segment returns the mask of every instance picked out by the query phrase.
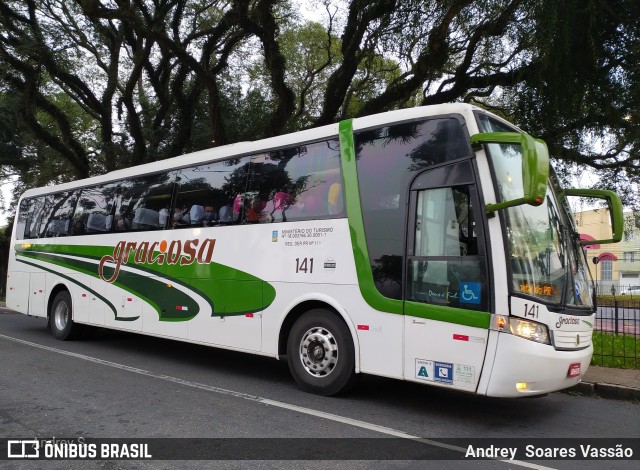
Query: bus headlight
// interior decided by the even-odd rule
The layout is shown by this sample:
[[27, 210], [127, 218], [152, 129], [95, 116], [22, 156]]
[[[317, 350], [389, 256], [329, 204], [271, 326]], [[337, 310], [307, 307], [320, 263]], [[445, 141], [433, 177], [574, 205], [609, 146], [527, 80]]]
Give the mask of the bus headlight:
[[514, 317], [509, 317], [509, 324], [510, 332], [514, 335], [530, 340], [545, 344], [550, 344], [550, 339], [548, 329], [546, 325], [539, 323]]

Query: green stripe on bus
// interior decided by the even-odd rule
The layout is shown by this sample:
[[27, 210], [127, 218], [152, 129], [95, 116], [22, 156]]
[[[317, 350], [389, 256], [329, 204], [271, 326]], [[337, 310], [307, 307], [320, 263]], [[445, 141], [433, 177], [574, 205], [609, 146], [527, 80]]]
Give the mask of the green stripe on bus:
[[[133, 269], [145, 272], [152, 276], [160, 276], [201, 296], [211, 306], [213, 316], [234, 316], [258, 312], [267, 308], [274, 300], [276, 296], [275, 288], [267, 282], [248, 273], [218, 263], [200, 264], [196, 263], [185, 266], [158, 265], [145, 263], [135, 263], [132, 251], [126, 265]], [[200, 311], [196, 302], [181, 291], [167, 288], [167, 283], [128, 271], [123, 270], [113, 284], [144, 299], [156, 309], [162, 321], [184, 321], [192, 318]], [[17, 254], [28, 255], [34, 258], [37, 253], [42, 259], [97, 278], [97, 264], [72, 258], [83, 258], [96, 262], [104, 256], [113, 254], [113, 247], [66, 245], [35, 245], [25, 249], [16, 247]], [[110, 264], [104, 264], [104, 275], [108, 279], [114, 271]], [[176, 310], [176, 306], [187, 307], [184, 311]]]
[[375, 286], [367, 246], [359, 190], [355, 145], [353, 133], [352, 120], [346, 120], [339, 123], [339, 136], [341, 155], [341, 164], [344, 180], [344, 192], [351, 239], [359, 287], [361, 294], [368, 305], [377, 310], [395, 314], [402, 314], [480, 328], [488, 328], [490, 323], [490, 313], [482, 312], [415, 302], [397, 300], [388, 298], [382, 295]]
[[17, 244], [13, 247], [17, 253], [32, 251], [45, 252], [68, 255], [92, 259], [99, 260], [104, 256], [112, 254], [114, 248], [109, 246], [85, 245], [67, 245], [47, 243], [43, 244], [30, 244], [26, 247], [21, 244]]
[[490, 325], [490, 314], [486, 312], [429, 304], [410, 301], [405, 301], [405, 314], [410, 316], [451, 323], [467, 326], [487, 329]]
[[366, 302], [374, 309], [385, 312], [399, 314], [403, 314], [403, 301], [384, 297], [377, 289], [374, 282], [368, 252], [360, 201], [355, 146], [352, 128], [352, 120], [340, 121], [339, 128], [339, 137], [342, 169], [344, 178], [344, 193], [353, 251], [359, 287], [362, 295]]
[[140, 317], [127, 317], [123, 318], [117, 316], [117, 310], [115, 306], [104, 297], [86, 285], [87, 284], [82, 283], [77, 280], [72, 278], [52, 269], [18, 258], [16, 258], [18, 262], [50, 272], [59, 276], [68, 281], [80, 286], [85, 289], [105, 303], [111, 309], [114, 314], [116, 320], [127, 321], [133, 321], [138, 319]]
[[[198, 303], [186, 294], [174, 288], [168, 288], [166, 283], [128, 271], [127, 276], [121, 276], [113, 284], [150, 304], [157, 312], [161, 321], [187, 321], [196, 316], [199, 311]], [[95, 264], [88, 262], [53, 254], [33, 252], [21, 253], [24, 256], [63, 267], [98, 278]], [[112, 274], [113, 268], [105, 267], [107, 277]], [[178, 305], [182, 310], [177, 310]]]

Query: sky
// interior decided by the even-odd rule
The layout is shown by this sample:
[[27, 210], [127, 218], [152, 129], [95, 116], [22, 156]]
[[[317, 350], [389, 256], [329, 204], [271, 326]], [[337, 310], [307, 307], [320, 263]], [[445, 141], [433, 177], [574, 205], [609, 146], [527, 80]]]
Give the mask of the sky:
[[10, 182], [3, 182], [0, 187], [0, 191], [3, 197], [2, 211], [0, 211], [0, 227], [6, 226], [7, 221], [7, 215], [9, 215], [4, 212], [9, 208], [9, 204], [12, 199], [13, 195], [13, 184]]

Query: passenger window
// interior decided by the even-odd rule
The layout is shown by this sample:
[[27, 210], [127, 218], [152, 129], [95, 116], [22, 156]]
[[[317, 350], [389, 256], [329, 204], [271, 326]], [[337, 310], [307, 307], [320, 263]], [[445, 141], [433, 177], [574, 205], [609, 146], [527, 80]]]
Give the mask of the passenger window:
[[43, 208], [44, 208], [45, 196], [30, 199], [28, 213], [25, 221], [24, 238], [26, 239], [39, 238], [39, 228], [41, 224]]
[[113, 224], [113, 213], [118, 187], [118, 183], [109, 183], [103, 185], [85, 188], [81, 190], [81, 195], [76, 206], [73, 220], [72, 233], [74, 235], [102, 233], [110, 232]]
[[116, 208], [114, 223], [114, 231], [120, 231], [156, 230], [165, 228], [168, 224], [175, 173], [171, 172], [122, 181], [119, 186], [115, 200]]
[[250, 223], [266, 223], [318, 219], [344, 215], [344, 202], [342, 190], [342, 179], [340, 171], [340, 152], [338, 139], [314, 143], [253, 156], [251, 160], [251, 168], [245, 202], [245, 222]]
[[41, 229], [41, 236], [48, 237], [56, 237], [69, 235], [72, 217], [80, 191], [76, 190], [46, 196], [43, 212], [43, 219]]
[[18, 214], [16, 220], [16, 239], [18, 240], [28, 238], [26, 235], [26, 229], [27, 223], [30, 219], [32, 214], [33, 204], [33, 199], [22, 199], [22, 201], [20, 202]]
[[177, 191], [174, 212], [171, 216], [170, 226], [174, 228], [235, 224], [241, 221], [245, 196], [249, 163], [249, 157], [244, 157], [206, 164], [180, 170], [177, 175]]

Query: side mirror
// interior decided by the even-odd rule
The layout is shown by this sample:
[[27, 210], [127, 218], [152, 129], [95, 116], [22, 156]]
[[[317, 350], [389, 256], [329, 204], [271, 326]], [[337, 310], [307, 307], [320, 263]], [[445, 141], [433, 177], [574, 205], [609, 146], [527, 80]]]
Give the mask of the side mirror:
[[487, 153], [492, 162], [502, 201], [487, 205], [487, 212], [491, 213], [509, 207], [525, 204], [537, 206], [544, 202], [549, 175], [549, 159], [548, 150], [544, 142], [524, 133], [508, 132], [492, 132], [488, 133], [482, 133], [471, 136], [471, 144], [499, 144], [494, 146], [487, 145]]
[[607, 190], [585, 189], [565, 189], [563, 192], [565, 196], [581, 197], [595, 199], [601, 199], [607, 202], [611, 222], [612, 234], [612, 238], [600, 240], [582, 240], [580, 245], [610, 244], [622, 241], [624, 220], [623, 213], [623, 207], [620, 198], [615, 192]]

